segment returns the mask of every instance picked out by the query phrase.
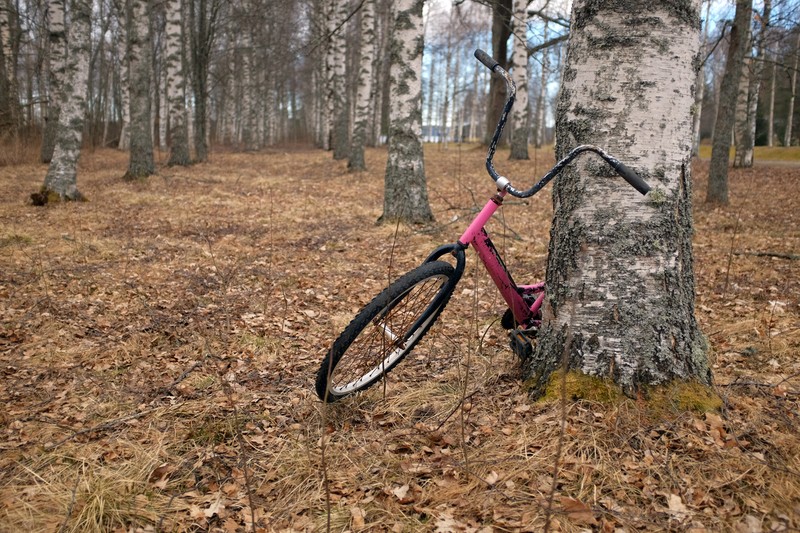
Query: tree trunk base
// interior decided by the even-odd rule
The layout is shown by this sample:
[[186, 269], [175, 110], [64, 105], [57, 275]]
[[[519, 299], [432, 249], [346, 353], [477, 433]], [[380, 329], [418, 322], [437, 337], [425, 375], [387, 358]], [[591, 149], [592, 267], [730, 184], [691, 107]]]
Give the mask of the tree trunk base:
[[71, 194], [62, 194], [56, 191], [44, 187], [39, 191], [31, 194], [30, 196], [33, 206], [44, 206], [50, 204], [54, 204], [71, 201], [84, 202], [88, 200], [83, 194], [76, 190]]
[[[719, 411], [724, 403], [712, 386], [695, 381], [676, 380], [667, 384], [639, 389], [634, 397], [649, 416], [660, 419], [686, 412], [697, 412], [701, 413]], [[584, 400], [605, 405], [617, 404], [629, 397], [611, 379], [592, 376], [573, 370], [566, 373], [558, 369], [549, 376], [540, 400], [544, 402], [557, 401], [563, 398], [568, 402]]]
[[135, 172], [128, 170], [122, 177], [123, 181], [131, 182], [144, 180], [151, 175], [152, 175], [156, 172], [141, 171], [143, 172]]

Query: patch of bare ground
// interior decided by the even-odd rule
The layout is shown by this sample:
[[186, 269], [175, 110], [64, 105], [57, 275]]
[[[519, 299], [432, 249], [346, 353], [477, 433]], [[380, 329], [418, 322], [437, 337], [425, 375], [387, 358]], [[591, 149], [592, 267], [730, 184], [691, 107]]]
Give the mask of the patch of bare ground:
[[[99, 150], [83, 158], [79, 186], [90, 202], [37, 208], [25, 204], [46, 173], [43, 165], [0, 167], [0, 425], [0, 531], [541, 531], [548, 522], [550, 531], [786, 531], [800, 529], [800, 261], [800, 169], [781, 167], [731, 171], [731, 206], [716, 209], [703, 204], [707, 164], [695, 163], [697, 315], [712, 347], [716, 389], [726, 402], [722, 413], [686, 413], [664, 408], [657, 419], [640, 399], [605, 405], [582, 401], [532, 403], [521, 390], [518, 368], [497, 320], [504, 307], [474, 259], [438, 325], [384, 385], [326, 408], [312, 394], [313, 377], [327, 347], [356, 311], [390, 280], [422, 261], [434, 246], [455, 240], [469, 217], [491, 193], [481, 149], [451, 145], [448, 150], [427, 146], [426, 165], [436, 225], [422, 228], [374, 225], [381, 212], [385, 150], [367, 151], [368, 172], [351, 175], [327, 153], [294, 147], [253, 154], [217, 153], [210, 162], [186, 168], [164, 168], [143, 183], [122, 182], [127, 158], [114, 150]], [[549, 193], [525, 202], [510, 200], [490, 227], [518, 282], [543, 278], [551, 211]], [[509, 162], [501, 151], [497, 167], [526, 183], [553, 161], [549, 154], [532, 153], [539, 161]]]

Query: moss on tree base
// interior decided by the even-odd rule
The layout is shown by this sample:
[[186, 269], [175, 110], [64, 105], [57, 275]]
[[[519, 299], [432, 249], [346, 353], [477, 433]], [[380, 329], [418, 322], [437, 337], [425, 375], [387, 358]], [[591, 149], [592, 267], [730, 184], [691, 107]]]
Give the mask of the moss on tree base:
[[74, 194], [63, 194], [43, 186], [39, 191], [31, 194], [30, 196], [33, 206], [44, 206], [50, 204], [55, 204], [68, 201], [84, 202], [88, 200], [83, 194], [76, 190]]
[[[661, 418], [668, 415], [690, 411], [703, 413], [720, 410], [723, 404], [722, 400], [712, 387], [699, 382], [676, 380], [667, 384], [641, 388], [636, 399], [650, 415]], [[627, 399], [621, 388], [608, 379], [572, 371], [567, 372], [565, 377], [563, 371], [559, 370], [551, 374], [546, 385], [544, 393], [538, 401], [543, 402], [559, 401], [563, 393], [568, 401], [586, 400], [606, 405], [613, 405]]]

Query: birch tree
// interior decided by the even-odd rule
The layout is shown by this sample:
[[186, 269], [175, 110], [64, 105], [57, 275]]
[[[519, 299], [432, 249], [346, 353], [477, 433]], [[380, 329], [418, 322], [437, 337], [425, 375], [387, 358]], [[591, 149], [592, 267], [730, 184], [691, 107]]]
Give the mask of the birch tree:
[[130, 67], [129, 34], [128, 27], [130, 18], [128, 13], [127, 0], [121, 0], [116, 2], [119, 27], [117, 35], [118, 41], [118, 47], [122, 56], [120, 72], [120, 95], [121, 121], [118, 145], [119, 150], [128, 151], [130, 148]]
[[64, 83], [60, 96], [60, 110], [55, 138], [54, 152], [41, 191], [32, 195], [33, 204], [40, 205], [62, 201], [79, 201], [85, 199], [77, 187], [77, 166], [80, 155], [86, 106], [86, 96], [89, 72], [91, 17], [92, 8], [90, 0], [73, 0], [69, 2], [70, 12], [70, 24], [67, 32], [68, 54], [64, 74]]
[[741, 135], [736, 147], [734, 167], [752, 167], [753, 163], [756, 132], [756, 124], [758, 105], [762, 80], [762, 75], [765, 63], [767, 51], [767, 38], [769, 30], [772, 0], [765, 0], [762, 14], [759, 18], [759, 25], [758, 32], [755, 36], [755, 56], [749, 63], [749, 75], [744, 110], [745, 121], [741, 130]]
[[130, 96], [130, 151], [129, 166], [124, 178], [129, 180], [140, 179], [155, 173], [151, 120], [151, 73], [150, 0], [129, 0], [128, 11], [128, 31], [129, 73], [131, 85]]
[[734, 122], [737, 94], [744, 59], [748, 43], [748, 36], [751, 18], [752, 0], [737, 0], [733, 25], [730, 34], [729, 50], [719, 92], [717, 116], [715, 123], [706, 202], [728, 204], [728, 165], [730, 157], [729, 149]]
[[20, 26], [20, 15], [17, 5], [11, 0], [0, 0], [0, 59], [0, 65], [3, 69], [0, 76], [4, 90], [0, 97], [0, 129], [10, 129], [15, 136], [19, 131], [22, 124], [19, 97], [19, 86], [17, 74], [17, 69], [19, 61], [19, 51], [22, 34]]
[[53, 0], [48, 3], [47, 15], [48, 33], [47, 62], [48, 68], [48, 102], [44, 119], [43, 138], [40, 153], [40, 159], [42, 163], [50, 163], [55, 149], [55, 139], [57, 130], [61, 100], [61, 92], [64, 86], [66, 66], [66, 36], [64, 0]]
[[793, 119], [796, 98], [797, 94], [798, 86], [797, 80], [798, 76], [798, 67], [800, 67], [800, 30], [798, 30], [796, 41], [794, 48], [794, 55], [793, 66], [791, 71], [790, 94], [786, 122], [786, 126], [784, 134], [784, 146], [791, 146], [792, 139]]
[[186, 85], [183, 57], [182, 6], [182, 0], [169, 0], [166, 5], [165, 52], [165, 58], [167, 73], [167, 93], [169, 120], [169, 146], [170, 150], [168, 165], [179, 165], [184, 166], [190, 164], [190, 156], [186, 123], [185, 89]]
[[[699, 155], [701, 117], [702, 113], [705, 88], [705, 61], [698, 66], [695, 83], [695, 102], [693, 112], [693, 134], [692, 155], [695, 156]], [[705, 4], [706, 8], [703, 24], [703, 35], [700, 49], [702, 54], [706, 52], [710, 22], [709, 18], [711, 5], [711, 0], [706, 0]]]
[[553, 371], [565, 364], [571, 370], [594, 376], [611, 377], [627, 394], [635, 394], [642, 386], [678, 380], [696, 380], [708, 384], [711, 378], [705, 344], [694, 316], [690, 160], [694, 71], [692, 64], [699, 50], [699, 0], [677, 5], [640, 0], [599, 4], [590, 0], [578, 0], [573, 3], [572, 22], [557, 117], [557, 156], [562, 156], [579, 144], [590, 143], [603, 147], [629, 165], [656, 189], [643, 198], [603, 163], [590, 155], [571, 165], [553, 184], [554, 211], [546, 279], [548, 291], [538, 343], [523, 369], [536, 390], [541, 391]]
[[347, 159], [349, 150], [349, 117], [346, 76], [346, 53], [345, 24], [348, 14], [349, 4], [348, 0], [334, 0], [333, 19], [334, 28], [332, 32], [330, 45], [332, 53], [332, 113], [333, 123], [332, 140], [333, 156], [335, 160]]
[[388, 155], [385, 176], [384, 209], [379, 221], [384, 222], [399, 220], [412, 223], [426, 223], [432, 221], [433, 217], [428, 201], [421, 137], [422, 111], [422, 57], [424, 46], [422, 15], [424, 0], [396, 0], [392, 5], [394, 27], [390, 47], [390, 75], [391, 109]]
[[373, 0], [365, 0], [361, 10], [361, 35], [356, 108], [356, 117], [354, 126], [353, 137], [349, 154], [348, 168], [353, 171], [366, 170], [366, 165], [364, 159], [364, 150], [367, 140], [368, 128], [372, 110], [372, 103], [371, 96], [372, 92], [373, 66], [375, 42], [375, 17]]
[[216, 36], [218, 17], [223, 4], [220, 0], [187, 0], [189, 50], [190, 56], [189, 61], [192, 71], [191, 77], [194, 107], [193, 134], [193, 142], [197, 160], [202, 162], [208, 158], [208, 101], [209, 93], [208, 82], [212, 51]]
[[512, 129], [510, 159], [529, 159], [528, 152], [529, 122], [528, 89], [527, 4], [527, 0], [514, 0], [513, 31], [512, 76], [516, 85], [517, 95], [511, 118]]

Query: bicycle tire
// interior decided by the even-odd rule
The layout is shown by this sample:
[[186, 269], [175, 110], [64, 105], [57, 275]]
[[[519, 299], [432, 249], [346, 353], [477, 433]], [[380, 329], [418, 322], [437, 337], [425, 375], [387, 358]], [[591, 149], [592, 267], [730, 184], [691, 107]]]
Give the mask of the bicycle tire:
[[405, 358], [432, 326], [449, 301], [458, 280], [452, 265], [442, 261], [433, 261], [424, 264], [403, 275], [377, 295], [372, 301], [362, 308], [334, 342], [324, 359], [317, 373], [315, 388], [320, 399], [329, 403], [366, 389], [373, 385]]

